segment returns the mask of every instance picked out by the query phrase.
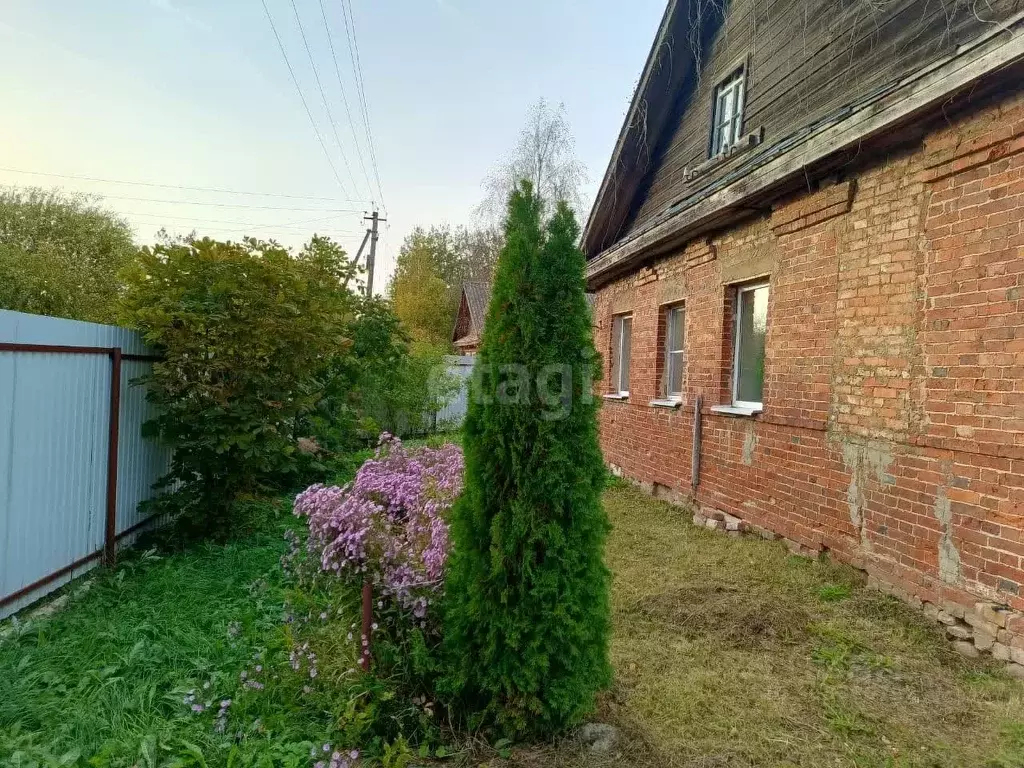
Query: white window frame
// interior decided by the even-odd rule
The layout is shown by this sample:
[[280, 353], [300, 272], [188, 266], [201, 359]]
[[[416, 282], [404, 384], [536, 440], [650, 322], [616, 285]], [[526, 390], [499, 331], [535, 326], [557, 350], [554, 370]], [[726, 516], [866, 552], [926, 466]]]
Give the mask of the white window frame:
[[[627, 334], [622, 331], [624, 323], [628, 321], [628, 333], [631, 343], [632, 323], [633, 317], [632, 313], [623, 313], [612, 317], [612, 345], [613, 363], [612, 368], [618, 380], [612, 382], [612, 395], [624, 398], [629, 396], [629, 375], [627, 371], [625, 383], [622, 380], [622, 371], [623, 340]], [[621, 330], [616, 338], [616, 323]], [[631, 354], [632, 346], [630, 342], [630, 369], [631, 367]]]
[[[663, 394], [666, 400], [677, 402], [682, 401], [686, 386], [685, 372], [686, 360], [686, 326], [685, 321], [686, 315], [684, 303], [668, 305], [664, 308], [665, 314], [665, 329], [663, 379]], [[682, 347], [675, 351], [670, 347], [672, 336], [672, 316], [678, 316], [678, 322], [682, 322]], [[681, 360], [680, 364], [683, 368], [683, 374], [680, 383], [680, 391], [673, 393], [670, 388], [674, 370], [673, 356]]]
[[712, 114], [712, 124], [710, 154], [712, 158], [725, 153], [738, 144], [742, 137], [746, 90], [746, 66], [740, 66], [716, 86], [713, 93]]
[[732, 386], [732, 403], [734, 407], [759, 411], [763, 410], [763, 389], [764, 383], [762, 379], [762, 401], [758, 402], [740, 400], [737, 398], [739, 381], [739, 362], [742, 310], [742, 297], [744, 293], [752, 292], [762, 288], [770, 291], [770, 286], [768, 280], [754, 283], [742, 285], [736, 288], [735, 302], [734, 323]]

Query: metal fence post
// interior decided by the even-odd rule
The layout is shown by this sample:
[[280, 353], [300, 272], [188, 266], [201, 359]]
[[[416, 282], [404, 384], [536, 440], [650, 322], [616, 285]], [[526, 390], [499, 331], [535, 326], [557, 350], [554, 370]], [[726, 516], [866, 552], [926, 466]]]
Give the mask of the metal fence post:
[[105, 532], [103, 558], [105, 566], [112, 567], [116, 562], [116, 542], [117, 536], [116, 527], [119, 437], [122, 350], [119, 346], [110, 350], [111, 366], [107, 474]]

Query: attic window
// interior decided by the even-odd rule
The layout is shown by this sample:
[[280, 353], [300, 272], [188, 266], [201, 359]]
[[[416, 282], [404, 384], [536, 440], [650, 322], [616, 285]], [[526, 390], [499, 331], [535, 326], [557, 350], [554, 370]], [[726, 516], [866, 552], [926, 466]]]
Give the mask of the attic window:
[[739, 142], [741, 136], [745, 95], [745, 67], [741, 66], [731, 74], [715, 88], [714, 95], [711, 146], [711, 158], [724, 153]]

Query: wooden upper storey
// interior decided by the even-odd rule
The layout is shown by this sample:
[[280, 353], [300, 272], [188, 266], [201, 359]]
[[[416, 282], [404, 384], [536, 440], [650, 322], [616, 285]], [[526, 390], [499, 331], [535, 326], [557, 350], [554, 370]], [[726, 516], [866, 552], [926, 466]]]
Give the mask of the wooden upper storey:
[[[997, 28], [1024, 8], [1024, 0], [990, 0], [983, 4], [952, 0], [726, 0], [726, 5], [704, 0], [671, 0], [583, 238], [588, 259], [646, 229], [675, 209], [711, 190], [759, 156], [783, 151], [820, 122], [838, 119], [851, 105], [864, 104], [888, 85], [942, 57], [954, 54], [959, 46]], [[741, 69], [744, 76], [741, 140], [727, 153], [714, 156], [712, 134], [717, 90]]]

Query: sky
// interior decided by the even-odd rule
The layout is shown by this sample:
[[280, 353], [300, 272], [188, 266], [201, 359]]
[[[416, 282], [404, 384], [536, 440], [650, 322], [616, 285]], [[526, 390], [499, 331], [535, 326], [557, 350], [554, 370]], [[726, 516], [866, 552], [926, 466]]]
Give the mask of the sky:
[[564, 105], [576, 140], [576, 153], [589, 170], [588, 201], [595, 196], [666, 3], [661, 0], [181, 0], [4, 0], [0, 33], [0, 185], [55, 187], [103, 196], [105, 206], [127, 218], [141, 244], [152, 242], [158, 229], [233, 239], [249, 234], [297, 247], [314, 232], [334, 237], [354, 254], [365, 234], [364, 216], [376, 202], [383, 217], [375, 290], [382, 291], [403, 238], [416, 226], [472, 224], [484, 177], [514, 147], [531, 105], [541, 98]]

